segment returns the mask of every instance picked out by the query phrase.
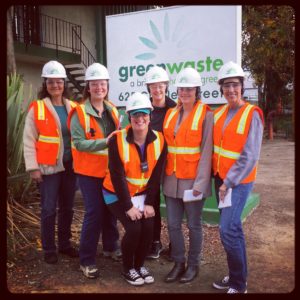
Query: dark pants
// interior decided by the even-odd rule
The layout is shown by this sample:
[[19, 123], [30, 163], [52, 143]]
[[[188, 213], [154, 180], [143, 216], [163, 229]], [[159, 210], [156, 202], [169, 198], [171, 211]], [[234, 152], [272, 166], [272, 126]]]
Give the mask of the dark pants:
[[144, 216], [141, 220], [133, 221], [126, 215], [122, 206], [119, 201], [107, 205], [110, 210], [120, 221], [125, 229], [125, 233], [122, 240], [121, 245], [122, 253], [123, 267], [124, 273], [133, 268], [138, 269], [145, 264], [144, 262], [153, 238], [153, 231], [154, 219], [153, 217], [145, 219]]
[[47, 253], [56, 252], [55, 235], [55, 230], [56, 208], [58, 204], [58, 247], [61, 251], [71, 247], [70, 241], [71, 237], [71, 227], [73, 216], [73, 210], [74, 198], [76, 187], [76, 175], [73, 171], [72, 166], [72, 161], [64, 162], [65, 171], [50, 175], [42, 175], [43, 181], [39, 184], [39, 188], [41, 196], [41, 237], [43, 250]]
[[104, 202], [102, 191], [103, 178], [99, 178], [88, 176], [78, 174], [79, 184], [83, 198], [85, 209], [85, 213], [81, 232], [79, 253], [80, 257], [80, 264], [85, 266], [90, 265], [94, 265], [96, 262], [96, 256], [99, 239], [101, 232], [102, 232], [103, 247], [104, 251], [113, 251], [117, 249], [118, 245], [119, 235], [117, 225], [117, 220], [113, 214], [111, 214]]

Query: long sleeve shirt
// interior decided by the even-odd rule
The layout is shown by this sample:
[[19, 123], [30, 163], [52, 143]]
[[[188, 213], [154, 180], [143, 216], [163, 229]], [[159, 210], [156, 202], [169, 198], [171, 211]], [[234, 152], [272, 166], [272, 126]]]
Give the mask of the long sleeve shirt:
[[[263, 124], [258, 112], [254, 111], [252, 120], [251, 122], [247, 139], [245, 146], [240, 156], [232, 166], [228, 172], [224, 182], [227, 188], [233, 187], [239, 184], [243, 179], [247, 177], [255, 166], [259, 158], [260, 154], [263, 135]], [[229, 109], [226, 119], [224, 123], [223, 131], [238, 110], [238, 109]]]

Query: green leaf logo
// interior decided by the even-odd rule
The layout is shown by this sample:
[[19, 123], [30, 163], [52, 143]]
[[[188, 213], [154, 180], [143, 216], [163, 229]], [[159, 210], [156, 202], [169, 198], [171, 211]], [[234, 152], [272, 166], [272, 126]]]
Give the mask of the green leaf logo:
[[[175, 25], [175, 29], [171, 35], [170, 22], [169, 17], [167, 12], [164, 17], [163, 24], [163, 29], [159, 30], [158, 26], [151, 20], [149, 22], [150, 28], [153, 35], [153, 38], [142, 36], [138, 37], [141, 42], [145, 47], [151, 51], [142, 53], [135, 56], [136, 59], [143, 60], [148, 60], [152, 59], [156, 57], [156, 53], [163, 44], [166, 43], [165, 46], [166, 47], [180, 48], [187, 44], [191, 43], [193, 40], [194, 33], [190, 32], [186, 34], [183, 31], [184, 23], [181, 17]], [[174, 45], [170, 44], [171, 41]]]

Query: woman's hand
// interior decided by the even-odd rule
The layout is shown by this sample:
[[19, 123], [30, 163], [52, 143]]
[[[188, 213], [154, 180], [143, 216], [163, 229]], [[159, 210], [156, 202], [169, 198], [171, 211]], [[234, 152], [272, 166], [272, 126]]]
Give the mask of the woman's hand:
[[42, 182], [43, 181], [42, 179], [42, 175], [40, 170], [33, 170], [35, 171], [30, 171], [30, 175], [31, 179], [38, 183]]
[[144, 214], [145, 218], [155, 217], [153, 216], [155, 216], [155, 212], [153, 206], [149, 205], [145, 205], [144, 208]]
[[225, 184], [224, 183], [220, 186], [219, 191], [219, 197], [222, 202], [224, 201], [225, 196], [227, 192], [227, 188]]
[[118, 130], [116, 130], [114, 131], [106, 137], [106, 143], [108, 146], [110, 138], [118, 132]]
[[196, 190], [193, 190], [193, 196], [196, 197], [200, 195], [202, 193]]
[[140, 210], [135, 207], [133, 205], [132, 208], [127, 211], [126, 213], [132, 221], [134, 221], [138, 220], [142, 218], [142, 212], [138, 211]]

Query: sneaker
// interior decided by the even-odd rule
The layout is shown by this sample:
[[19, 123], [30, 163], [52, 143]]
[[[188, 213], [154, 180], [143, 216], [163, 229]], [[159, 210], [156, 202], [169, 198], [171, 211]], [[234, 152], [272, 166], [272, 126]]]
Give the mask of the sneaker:
[[96, 265], [92, 265], [86, 266], [80, 265], [80, 269], [82, 270], [84, 275], [88, 278], [95, 278], [99, 277], [99, 271]]
[[213, 283], [213, 287], [217, 289], [229, 289], [229, 276], [225, 276], [222, 280], [214, 282]]
[[148, 283], [152, 283], [154, 282], [154, 278], [146, 267], [142, 267], [139, 269], [139, 273], [144, 280], [145, 283], [150, 284]]
[[59, 250], [59, 253], [63, 254], [72, 258], [79, 257], [79, 253], [78, 250], [72, 247], [69, 248], [61, 250]]
[[120, 261], [122, 257], [122, 253], [120, 248], [116, 249], [118, 250], [112, 251], [103, 251], [103, 256], [106, 258], [110, 258], [115, 261]]
[[146, 258], [155, 259], [159, 258], [160, 254], [162, 251], [163, 250], [162, 245], [160, 241], [154, 241], [151, 246], [150, 250], [147, 256], [146, 257]]
[[144, 284], [144, 280], [137, 271], [133, 268], [134, 269], [130, 269], [126, 274], [125, 272], [123, 273], [122, 274], [126, 281], [132, 285], [139, 286]]
[[247, 293], [247, 289], [243, 290], [244, 291], [240, 291], [238, 290], [233, 288], [229, 288], [227, 292], [227, 294], [243, 293]]
[[52, 253], [45, 253], [44, 256], [44, 261], [49, 264], [56, 264], [58, 262], [58, 258], [56, 253], [54, 252], [50, 252]]

